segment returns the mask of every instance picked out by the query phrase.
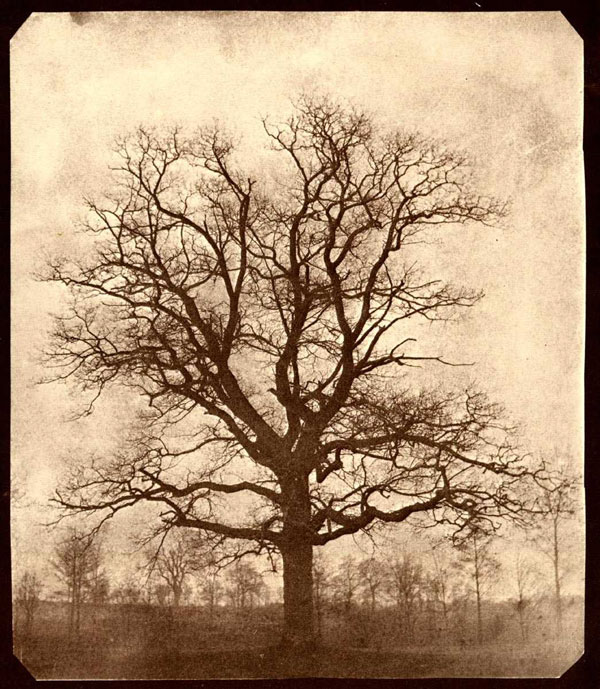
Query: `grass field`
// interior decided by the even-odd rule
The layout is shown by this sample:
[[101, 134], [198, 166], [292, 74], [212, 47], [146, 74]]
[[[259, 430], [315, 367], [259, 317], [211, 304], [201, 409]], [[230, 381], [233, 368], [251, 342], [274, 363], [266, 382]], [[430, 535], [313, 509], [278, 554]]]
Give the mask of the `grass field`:
[[455, 639], [437, 638], [434, 643], [403, 644], [388, 639], [388, 643], [353, 643], [352, 638], [340, 636], [332, 625], [325, 644], [313, 654], [290, 658], [275, 646], [280, 629], [276, 610], [268, 614], [258, 611], [240, 618], [225, 610], [218, 620], [209, 623], [192, 610], [175, 617], [164, 610], [136, 609], [117, 615], [114, 608], [87, 618], [78, 641], [65, 636], [64, 609], [58, 605], [44, 609], [44, 624], [38, 624], [34, 633], [26, 640], [16, 638], [16, 654], [36, 679], [169, 679], [324, 677], [412, 678], [435, 677], [558, 677], [582, 654], [574, 634], [565, 634], [561, 640], [538, 639], [525, 644], [497, 640], [480, 645], [457, 643]]

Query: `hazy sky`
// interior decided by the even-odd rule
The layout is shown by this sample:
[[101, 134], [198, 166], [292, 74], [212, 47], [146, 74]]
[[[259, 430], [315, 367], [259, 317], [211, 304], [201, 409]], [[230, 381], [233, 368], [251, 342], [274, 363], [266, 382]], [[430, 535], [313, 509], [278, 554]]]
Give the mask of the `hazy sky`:
[[[384, 126], [419, 130], [469, 152], [477, 162], [480, 189], [512, 200], [512, 212], [501, 227], [472, 230], [432, 250], [443, 276], [485, 291], [486, 297], [461, 323], [445, 326], [433, 336], [448, 359], [477, 362], [468, 373], [524, 427], [523, 444], [534, 452], [568, 448], [579, 457], [583, 435], [584, 229], [582, 142], [582, 42], [560, 13], [431, 14], [405, 13], [170, 13], [33, 14], [11, 43], [12, 180], [13, 467], [31, 499], [45, 501], [52, 490], [66, 450], [77, 456], [91, 446], [118, 439], [118, 420], [126, 415], [106, 404], [98, 415], [76, 425], [64, 423], [64, 414], [76, 404], [64, 387], [32, 385], [41, 372], [35, 361], [44, 342], [51, 311], [60, 305], [60, 291], [34, 281], [31, 274], [46, 255], [66, 251], [74, 244], [73, 223], [82, 209], [81, 198], [105, 190], [112, 140], [142, 123], [193, 126], [217, 118], [243, 134], [245, 151], [265, 145], [259, 116], [286, 117], [293, 97], [313, 87], [366, 108]], [[20, 541], [26, 550], [36, 547], [24, 535]]]

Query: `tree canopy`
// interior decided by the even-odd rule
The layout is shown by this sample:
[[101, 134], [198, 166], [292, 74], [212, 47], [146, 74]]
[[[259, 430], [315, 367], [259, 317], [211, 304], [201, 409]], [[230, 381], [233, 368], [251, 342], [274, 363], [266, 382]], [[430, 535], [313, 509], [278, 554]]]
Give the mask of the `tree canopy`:
[[82, 260], [53, 260], [46, 278], [67, 286], [72, 297], [69, 311], [57, 318], [48, 359], [61, 379], [74, 379], [95, 398], [111, 383], [136, 389], [150, 404], [133, 439], [119, 456], [83, 465], [56, 497], [63, 507], [77, 511], [98, 511], [106, 517], [139, 502], [160, 504], [163, 527], [191, 527], [255, 550], [310, 548], [382, 523], [402, 522], [415, 515], [426, 524], [448, 524], [459, 532], [472, 525], [492, 529], [502, 517], [521, 518], [527, 511], [525, 484], [537, 481], [538, 470], [513, 448], [499, 408], [476, 390], [418, 389], [409, 375], [411, 365], [440, 357], [419, 355], [408, 321], [449, 319], [481, 298], [477, 292], [424, 276], [413, 262], [410, 247], [435, 235], [446, 225], [491, 224], [506, 214], [506, 204], [475, 192], [467, 158], [444, 145], [407, 132], [382, 133], [365, 114], [326, 99], [300, 98], [291, 117], [283, 124], [263, 123], [276, 171], [248, 174], [237, 157], [233, 138], [216, 126], [187, 135], [176, 128], [167, 133], [143, 128], [118, 142], [114, 191], [102, 201], [88, 201], [89, 219], [84, 230], [93, 237], [94, 247]]

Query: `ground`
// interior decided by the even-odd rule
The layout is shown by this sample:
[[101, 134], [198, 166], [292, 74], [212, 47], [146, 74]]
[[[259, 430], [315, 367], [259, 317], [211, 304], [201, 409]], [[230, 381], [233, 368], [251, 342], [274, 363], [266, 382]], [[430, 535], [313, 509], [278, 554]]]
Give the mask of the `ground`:
[[79, 639], [65, 637], [65, 609], [61, 604], [43, 609], [43, 621], [29, 639], [15, 638], [16, 655], [34, 677], [41, 679], [169, 679], [329, 677], [351, 678], [500, 677], [557, 677], [567, 670], [582, 653], [574, 636], [566, 633], [559, 639], [538, 638], [526, 643], [517, 643], [515, 638], [498, 639], [479, 645], [456, 638], [438, 638], [430, 643], [406, 644], [398, 638], [385, 645], [371, 643], [372, 639], [341, 637], [332, 625], [326, 643], [311, 655], [291, 658], [276, 647], [278, 637], [277, 610], [272, 616], [255, 611], [241, 617], [224, 611], [211, 622], [200, 623], [201, 610], [196, 620], [192, 611], [176, 618], [163, 609], [122, 608], [117, 618], [113, 605], [94, 617], [88, 617]]

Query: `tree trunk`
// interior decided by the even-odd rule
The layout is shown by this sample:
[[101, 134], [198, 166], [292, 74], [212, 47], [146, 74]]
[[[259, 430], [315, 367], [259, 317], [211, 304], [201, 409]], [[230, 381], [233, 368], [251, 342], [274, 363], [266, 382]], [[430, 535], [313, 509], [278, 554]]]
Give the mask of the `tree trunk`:
[[310, 538], [309, 524], [310, 518], [310, 506], [308, 486], [308, 476], [297, 475], [281, 482], [282, 492], [285, 497], [286, 511], [283, 528], [284, 541], [281, 548], [283, 564], [284, 626], [282, 642], [284, 646], [297, 650], [314, 648], [316, 641], [313, 610], [313, 548]]
[[284, 604], [284, 622], [283, 645], [297, 648], [305, 648], [312, 647], [315, 643], [312, 591], [312, 560], [313, 556], [311, 544], [300, 543], [295, 547], [286, 548], [282, 553], [283, 563]]

